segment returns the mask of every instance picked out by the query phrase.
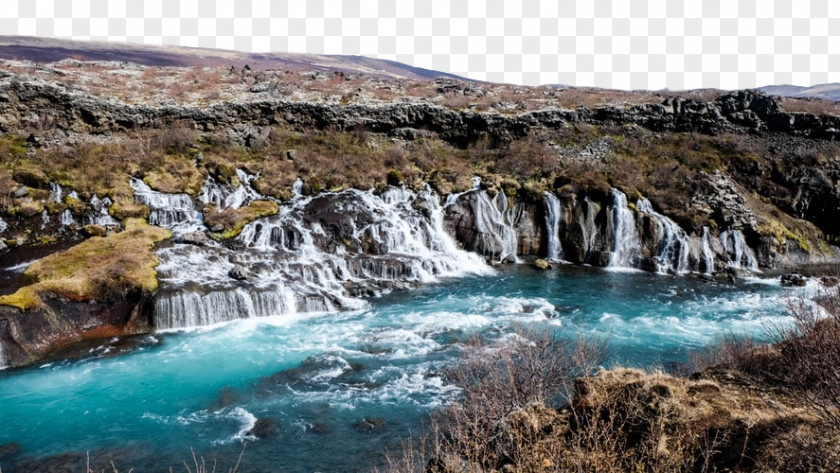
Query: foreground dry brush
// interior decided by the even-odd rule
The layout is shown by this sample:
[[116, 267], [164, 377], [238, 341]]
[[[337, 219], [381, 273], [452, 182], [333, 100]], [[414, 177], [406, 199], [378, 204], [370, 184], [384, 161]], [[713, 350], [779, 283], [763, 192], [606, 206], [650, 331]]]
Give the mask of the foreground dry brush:
[[407, 444], [402, 456], [390, 459], [389, 471], [462, 472], [699, 472], [729, 471], [826, 472], [840, 470], [840, 374], [840, 307], [837, 294], [813, 304], [801, 301], [790, 304], [794, 325], [775, 329], [776, 341], [770, 346], [731, 338], [714, 348], [714, 365], [687, 377], [628, 368], [598, 369], [606, 354], [605, 343], [586, 339], [572, 342], [553, 333], [524, 330], [501, 347], [472, 343], [465, 351], [463, 362], [447, 371], [448, 379], [462, 388], [460, 397], [432, 418], [430, 433], [424, 440]]

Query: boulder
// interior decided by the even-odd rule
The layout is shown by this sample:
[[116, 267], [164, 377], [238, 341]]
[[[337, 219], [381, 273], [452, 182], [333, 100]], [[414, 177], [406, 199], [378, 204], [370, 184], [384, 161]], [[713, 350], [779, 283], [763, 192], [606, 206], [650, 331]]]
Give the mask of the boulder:
[[271, 436], [275, 434], [277, 430], [277, 424], [274, 419], [266, 418], [257, 419], [254, 425], [248, 432], [248, 434], [258, 438], [266, 438]]
[[789, 286], [801, 287], [806, 285], [807, 280], [803, 275], [792, 273], [787, 274], [780, 275], [780, 281], [783, 286]]
[[25, 186], [21, 186], [19, 187], [13, 191], [13, 196], [16, 198], [21, 198], [27, 196], [29, 193], [29, 188]]
[[366, 432], [378, 431], [384, 429], [386, 422], [383, 418], [375, 417], [370, 418], [366, 418], [356, 423], [354, 427], [358, 430]]
[[199, 246], [203, 246], [209, 243], [210, 239], [206, 233], [196, 231], [198, 232], [191, 232], [183, 234], [175, 240], [180, 243], [190, 244]]
[[250, 275], [248, 269], [241, 265], [237, 263], [234, 267], [229, 270], [228, 276], [234, 279], [241, 281], [249, 279]]
[[534, 261], [533, 266], [536, 269], [543, 271], [549, 270], [553, 267], [552, 266], [550, 262], [544, 259], [538, 259]]

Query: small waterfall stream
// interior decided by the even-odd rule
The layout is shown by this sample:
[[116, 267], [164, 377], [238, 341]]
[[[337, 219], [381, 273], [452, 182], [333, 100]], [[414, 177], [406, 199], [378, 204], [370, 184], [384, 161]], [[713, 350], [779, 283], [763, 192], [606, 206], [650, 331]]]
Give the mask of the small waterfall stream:
[[191, 196], [187, 194], [172, 194], [155, 191], [141, 180], [132, 178], [131, 185], [134, 190], [134, 198], [136, 202], [149, 206], [151, 211], [148, 219], [150, 224], [170, 229], [175, 233], [179, 233], [196, 230], [202, 226], [202, 217]]
[[544, 192], [544, 202], [546, 213], [546, 229], [548, 233], [547, 238], [547, 258], [552, 261], [560, 261], [564, 259], [563, 249], [559, 238], [560, 228], [559, 229], [561, 212], [562, 212], [560, 200], [552, 193], [548, 192]]
[[693, 245], [688, 235], [674, 221], [655, 211], [647, 198], [642, 198], [636, 203], [638, 211], [648, 214], [656, 224], [656, 252], [655, 261], [657, 272], [683, 274], [693, 270], [690, 266], [690, 258]]
[[97, 196], [93, 195], [90, 200], [89, 204], [93, 211], [86, 219], [89, 224], [104, 226], [119, 226], [120, 222], [113, 218], [108, 211], [112, 203], [111, 199], [108, 197], [101, 199]]
[[715, 271], [715, 262], [716, 261], [715, 254], [712, 248], [710, 232], [708, 227], [703, 227], [701, 243], [701, 248], [705, 264], [705, 274], [710, 275]]
[[513, 209], [509, 209], [507, 196], [500, 191], [492, 200], [485, 190], [473, 190], [462, 193], [452, 194], [447, 198], [446, 207], [464, 204], [469, 207], [473, 220], [467, 223], [476, 234], [474, 250], [499, 262], [518, 261], [517, 254], [517, 236], [513, 224], [515, 218]]
[[730, 267], [737, 269], [747, 270], [753, 272], [760, 272], [757, 260], [754, 253], [746, 243], [744, 236], [741, 230], [728, 230], [720, 233], [719, 239], [728, 258]]
[[637, 268], [641, 247], [634, 214], [628, 207], [626, 194], [616, 189], [611, 189], [612, 202], [609, 208], [609, 218], [606, 229], [614, 236], [614, 245], [610, 255], [608, 267], [619, 268]]
[[302, 180], [298, 177], [293, 184], [292, 189], [292, 195], [295, 196], [301, 196], [303, 192], [303, 188], [304, 184]]
[[198, 195], [198, 200], [205, 204], [214, 204], [217, 209], [231, 208], [237, 209], [263, 197], [251, 187], [250, 182], [257, 177], [250, 175], [241, 170], [237, 170], [236, 173], [240, 183], [237, 187], [226, 184], [220, 183], [208, 176]]

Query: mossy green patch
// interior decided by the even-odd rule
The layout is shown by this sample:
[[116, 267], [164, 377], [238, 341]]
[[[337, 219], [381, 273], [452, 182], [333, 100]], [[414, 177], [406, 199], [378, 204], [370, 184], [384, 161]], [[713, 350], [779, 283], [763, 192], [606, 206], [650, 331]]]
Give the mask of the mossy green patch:
[[35, 282], [20, 289], [14, 294], [0, 297], [0, 304], [14, 306], [24, 310], [37, 309], [42, 303], [40, 295], [50, 294], [77, 301], [104, 299], [120, 297], [133, 290], [148, 292], [154, 291], [158, 285], [155, 269], [159, 262], [153, 250], [154, 244], [172, 236], [168, 230], [151, 226], [138, 219], [127, 219], [125, 223], [126, 231], [104, 237], [93, 237], [65, 251], [48, 256], [32, 264], [24, 274]]
[[9, 133], [0, 136], [0, 157], [9, 157], [13, 159], [21, 158], [27, 154], [26, 142], [24, 138], [14, 133]]

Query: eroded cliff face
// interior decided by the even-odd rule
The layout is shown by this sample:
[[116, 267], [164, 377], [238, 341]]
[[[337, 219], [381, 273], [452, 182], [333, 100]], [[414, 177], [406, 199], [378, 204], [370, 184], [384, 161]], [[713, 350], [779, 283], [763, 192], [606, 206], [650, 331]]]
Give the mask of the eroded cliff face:
[[155, 330], [148, 319], [142, 315], [143, 298], [135, 293], [120, 300], [75, 302], [60, 298], [50, 298], [38, 309], [22, 311], [14, 307], [0, 305], [0, 352], [4, 366], [23, 366], [40, 361], [57, 351], [86, 340], [95, 340], [103, 338], [146, 333]]
[[536, 128], [556, 128], [572, 123], [636, 125], [657, 132], [698, 132], [707, 134], [738, 133], [780, 133], [800, 137], [832, 140], [840, 138], [840, 116], [783, 112], [774, 99], [759, 92], [741, 91], [724, 94], [712, 101], [706, 102], [678, 97], [665, 99], [660, 103], [610, 105], [593, 108], [579, 107], [573, 110], [559, 108], [535, 110], [519, 113], [480, 112], [468, 108], [458, 111], [433, 101], [410, 97], [396, 102], [374, 101], [343, 104], [335, 101], [302, 101], [273, 92], [269, 87], [259, 88], [235, 101], [202, 105], [173, 102], [167, 105], [128, 104], [115, 100], [106, 100], [69, 86], [0, 71], [0, 132], [16, 131], [49, 118], [50, 126], [68, 132], [102, 134], [148, 127], [162, 127], [177, 123], [190, 125], [206, 131], [222, 128], [243, 129], [249, 125], [258, 127], [282, 124], [298, 128], [328, 128], [350, 129], [363, 125], [369, 131], [387, 133], [409, 133], [412, 129], [434, 132], [447, 141], [466, 144], [486, 134], [498, 139], [509, 139], [523, 136]]

